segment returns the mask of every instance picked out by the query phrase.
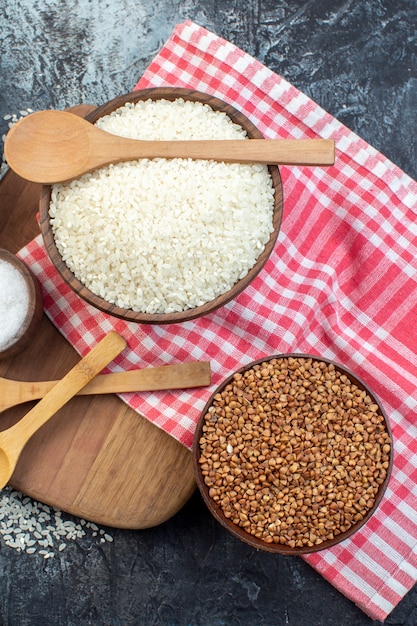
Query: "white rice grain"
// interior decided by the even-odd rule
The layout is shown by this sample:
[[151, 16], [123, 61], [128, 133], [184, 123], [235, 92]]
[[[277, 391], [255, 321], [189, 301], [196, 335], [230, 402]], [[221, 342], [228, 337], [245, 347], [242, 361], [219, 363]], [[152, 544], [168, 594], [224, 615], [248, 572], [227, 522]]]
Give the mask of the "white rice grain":
[[[63, 520], [61, 511], [25, 496], [20, 492], [10, 487], [7, 487], [0, 492], [0, 541], [8, 547], [27, 554], [38, 554], [47, 559], [52, 558], [55, 553], [63, 551], [70, 541], [81, 538], [88, 534], [92, 537], [97, 535], [98, 525], [81, 519], [77, 523], [71, 520]], [[105, 543], [113, 540], [112, 536], [103, 529], [99, 530]], [[92, 533], [92, 527], [97, 529]]]
[[[227, 291], [253, 267], [273, 231], [274, 190], [267, 166], [184, 159], [143, 159], [102, 168], [69, 183], [53, 186], [50, 207], [50, 217], [56, 245], [65, 262], [81, 282], [97, 295], [118, 306], [146, 313], [172, 313], [194, 308], [212, 300]], [[164, 100], [130, 103], [97, 121], [97, 125], [109, 132], [136, 139], [246, 139], [246, 132], [225, 114], [212, 110], [208, 105], [179, 99], [173, 102]]]

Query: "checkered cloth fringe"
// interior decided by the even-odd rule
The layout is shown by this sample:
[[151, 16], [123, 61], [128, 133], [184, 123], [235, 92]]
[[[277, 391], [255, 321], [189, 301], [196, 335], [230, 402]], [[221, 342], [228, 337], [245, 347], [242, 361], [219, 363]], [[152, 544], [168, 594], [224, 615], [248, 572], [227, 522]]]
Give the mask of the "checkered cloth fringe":
[[195, 321], [164, 326], [135, 325], [107, 316], [84, 303], [66, 287], [48, 260], [40, 236], [21, 251], [22, 258], [33, 268], [43, 285], [47, 315], [82, 355], [112, 328], [126, 336], [129, 348], [114, 369], [152, 366], [197, 359], [212, 361], [213, 387], [188, 391], [128, 394], [122, 397], [131, 407], [190, 448], [198, 416], [214, 387], [235, 369], [263, 356], [288, 352], [312, 353], [333, 359], [350, 368], [370, 386], [381, 401], [389, 417], [395, 441], [395, 464], [389, 488], [375, 516], [350, 539], [331, 549], [304, 557], [307, 561], [373, 619], [383, 620], [417, 580], [417, 410], [417, 185], [396, 166], [348, 129], [296, 88], [231, 43], [189, 21], [178, 25], [135, 88], [170, 86], [194, 88], [219, 97], [244, 112], [267, 138], [334, 138], [338, 152], [335, 167], [280, 167], [284, 186], [284, 215], [276, 248], [260, 274], [242, 294], [221, 309]]

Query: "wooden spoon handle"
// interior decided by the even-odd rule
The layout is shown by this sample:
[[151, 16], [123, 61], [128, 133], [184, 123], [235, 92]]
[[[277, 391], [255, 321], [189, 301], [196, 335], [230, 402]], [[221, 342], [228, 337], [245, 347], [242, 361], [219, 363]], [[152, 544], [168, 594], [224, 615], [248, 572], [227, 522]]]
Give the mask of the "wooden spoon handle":
[[126, 342], [120, 335], [112, 331], [102, 340], [82, 359], [45, 395], [43, 399], [18, 422], [10, 428], [1, 433], [1, 440], [8, 439], [8, 448], [13, 450], [16, 461], [25, 444], [36, 431], [43, 425], [70, 399], [84, 386], [90, 381], [125, 348]]
[[[84, 387], [78, 391], [77, 395], [90, 395], [114, 393], [136, 392], [181, 389], [209, 386], [211, 382], [210, 361], [197, 361], [192, 362], [173, 364], [158, 367], [148, 368], [98, 375]], [[42, 398], [59, 382], [55, 380], [27, 382], [0, 378], [0, 412], [22, 403]]]
[[335, 161], [335, 141], [326, 139], [251, 139], [247, 141], [237, 140], [191, 140], [161, 141], [133, 140], [114, 136], [107, 133], [93, 137], [93, 150], [95, 166], [107, 165], [110, 161], [114, 163], [127, 160], [134, 160], [140, 158], [178, 158], [209, 159], [217, 161], [230, 162], [309, 166], [314, 165], [333, 165]]

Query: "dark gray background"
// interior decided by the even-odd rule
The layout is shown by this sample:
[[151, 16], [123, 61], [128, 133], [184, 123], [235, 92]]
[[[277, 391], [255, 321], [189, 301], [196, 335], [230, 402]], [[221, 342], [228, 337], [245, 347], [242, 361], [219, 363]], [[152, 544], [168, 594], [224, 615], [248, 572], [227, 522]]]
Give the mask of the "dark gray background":
[[[3, 115], [18, 114], [21, 109], [62, 108], [82, 102], [99, 104], [131, 89], [178, 22], [191, 19], [233, 42], [294, 84], [416, 179], [417, 175], [416, 143], [417, 101], [417, 0], [295, 0], [291, 2], [263, 0], [0, 0], [0, 115], [1, 135], [8, 129]], [[210, 517], [197, 494], [177, 515], [161, 527], [144, 531], [111, 530], [115, 542], [101, 545], [85, 537], [51, 560], [20, 554], [6, 547], [0, 547], [0, 624], [15, 626], [104, 625], [108, 626], [153, 625], [182, 626], [370, 626], [373, 622], [300, 559], [273, 556], [251, 550], [231, 537]], [[415, 587], [384, 623], [408, 626], [417, 625], [417, 591]]]

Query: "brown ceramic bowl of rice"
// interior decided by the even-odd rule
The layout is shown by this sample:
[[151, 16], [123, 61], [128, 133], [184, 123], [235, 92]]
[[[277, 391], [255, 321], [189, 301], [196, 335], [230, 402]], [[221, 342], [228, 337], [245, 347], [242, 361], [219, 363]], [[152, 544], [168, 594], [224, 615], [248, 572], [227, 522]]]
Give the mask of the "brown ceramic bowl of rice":
[[365, 383], [345, 367], [321, 357], [305, 354], [283, 354], [255, 361], [240, 369], [221, 384], [207, 402], [196, 429], [193, 451], [195, 475], [199, 490], [212, 516], [234, 536], [255, 548], [287, 555], [297, 555], [314, 552], [330, 547], [348, 538], [370, 519], [378, 506], [387, 487], [392, 469], [393, 455], [392, 436], [388, 420], [379, 401]]
[[[249, 285], [264, 266], [274, 247], [281, 223], [283, 203], [282, 183], [278, 166], [217, 163], [213, 161], [176, 159], [145, 159], [134, 162], [120, 163], [94, 171], [68, 183], [43, 187], [40, 203], [40, 227], [49, 257], [65, 282], [84, 300], [111, 315], [131, 321], [159, 324], [187, 321], [209, 313], [233, 299]], [[86, 118], [106, 131], [138, 139], [241, 139], [262, 138], [261, 134], [247, 118], [233, 107], [210, 95], [181, 88], [151, 88], [120, 96], [92, 111]]]

